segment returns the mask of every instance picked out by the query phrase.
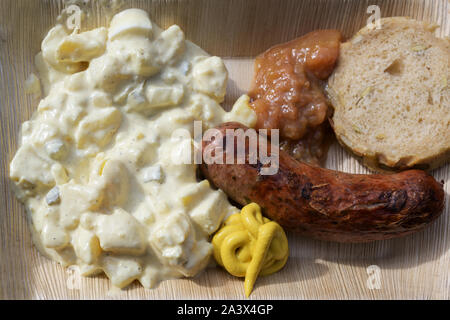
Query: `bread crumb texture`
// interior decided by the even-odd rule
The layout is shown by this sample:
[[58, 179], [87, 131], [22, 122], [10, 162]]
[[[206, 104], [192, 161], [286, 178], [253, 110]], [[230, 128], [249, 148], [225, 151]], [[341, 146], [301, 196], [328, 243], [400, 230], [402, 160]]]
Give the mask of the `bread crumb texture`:
[[356, 154], [363, 157], [365, 164], [375, 170], [392, 169], [402, 169], [413, 167], [432, 169], [448, 161], [450, 157], [450, 113], [448, 80], [449, 70], [450, 42], [448, 38], [438, 38], [434, 36], [435, 25], [401, 17], [381, 19], [382, 29], [373, 29], [363, 28], [351, 39], [342, 45], [337, 67], [328, 82], [327, 91], [334, 108], [332, 122], [338, 141]]

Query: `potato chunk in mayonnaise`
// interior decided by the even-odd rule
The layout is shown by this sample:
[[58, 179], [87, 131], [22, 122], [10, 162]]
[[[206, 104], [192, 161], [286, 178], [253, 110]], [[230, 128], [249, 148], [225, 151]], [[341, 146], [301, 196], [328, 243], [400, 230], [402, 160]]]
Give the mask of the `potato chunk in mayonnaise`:
[[[34, 116], [22, 125], [22, 144], [10, 165], [10, 175], [16, 186], [17, 195], [25, 204], [30, 217], [33, 240], [41, 252], [65, 266], [78, 265], [83, 275], [91, 275], [103, 271], [115, 286], [123, 287], [137, 279], [144, 287], [150, 287], [165, 279], [184, 276], [194, 276], [208, 264], [212, 250], [209, 238], [226, 216], [237, 211], [229, 202], [222, 191], [212, 189], [207, 181], [197, 181], [196, 165], [177, 160], [191, 158], [183, 154], [194, 145], [192, 137], [194, 121], [202, 121], [203, 128], [209, 128], [225, 121], [238, 121], [252, 127], [257, 117], [248, 105], [248, 98], [240, 99], [231, 112], [225, 112], [219, 104], [224, 98], [227, 79], [227, 71], [221, 58], [210, 56], [185, 38], [183, 31], [175, 25], [163, 30], [152, 24], [146, 12], [138, 9], [129, 9], [115, 15], [109, 26], [70, 35], [62, 25], [54, 26], [45, 38], [36, 60], [44, 96]], [[177, 135], [182, 129], [188, 135]]]

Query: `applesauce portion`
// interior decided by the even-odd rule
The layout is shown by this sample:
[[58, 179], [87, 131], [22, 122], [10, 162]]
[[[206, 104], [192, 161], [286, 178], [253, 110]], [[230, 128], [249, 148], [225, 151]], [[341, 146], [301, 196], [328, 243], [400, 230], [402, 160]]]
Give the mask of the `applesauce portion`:
[[274, 46], [258, 56], [255, 61], [255, 71], [254, 82], [250, 91], [251, 105], [257, 114], [257, 128], [280, 129], [280, 147], [297, 159], [318, 166], [325, 158], [329, 144], [330, 126], [327, 119], [330, 114], [329, 103], [323, 93], [323, 83], [333, 71], [338, 57], [341, 38], [340, 32], [336, 30], [321, 30], [312, 32], [289, 42]]

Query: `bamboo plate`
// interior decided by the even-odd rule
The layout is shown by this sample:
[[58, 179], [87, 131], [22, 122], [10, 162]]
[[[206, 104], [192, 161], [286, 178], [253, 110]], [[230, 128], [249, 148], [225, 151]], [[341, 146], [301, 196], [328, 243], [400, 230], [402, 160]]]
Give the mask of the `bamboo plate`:
[[[37, 106], [38, 100], [25, 94], [24, 81], [33, 70], [33, 57], [40, 49], [40, 43], [64, 6], [62, 1], [0, 0], [0, 141], [1, 145], [0, 226], [0, 299], [245, 299], [242, 279], [234, 278], [218, 268], [210, 268], [195, 278], [165, 281], [153, 290], [146, 290], [135, 282], [123, 291], [112, 290], [105, 276], [80, 279], [74, 270], [64, 268], [40, 255], [32, 244], [23, 206], [14, 198], [9, 180], [9, 163], [18, 146], [18, 132], [21, 123], [29, 118]], [[176, 22], [185, 32], [186, 37], [211, 53], [224, 58], [230, 74], [225, 108], [229, 107], [237, 97], [248, 89], [252, 77], [253, 57], [272, 45], [292, 39], [314, 29], [325, 28], [338, 28], [348, 37], [361, 28], [370, 16], [367, 12], [368, 5], [379, 5], [382, 16], [407, 16], [440, 24], [437, 35], [450, 36], [449, 2], [445, 0], [389, 0], [385, 1], [331, 0], [167, 0], [139, 1], [126, 1], [121, 8], [138, 7], [149, 11], [152, 21], [165, 28]], [[423, 231], [408, 237], [366, 244], [341, 244], [316, 241], [289, 234], [290, 257], [284, 269], [276, 274], [258, 280], [250, 299], [449, 299], [450, 293], [450, 222], [449, 218], [450, 166], [445, 166], [432, 172], [436, 179], [445, 181], [446, 205], [444, 214], [434, 223]], [[329, 153], [326, 167], [348, 172], [364, 173], [368, 170], [335, 143]], [[92, 0], [86, 5], [91, 13], [89, 20], [95, 25], [105, 24], [113, 9], [106, 9], [99, 4], [106, 2]]]

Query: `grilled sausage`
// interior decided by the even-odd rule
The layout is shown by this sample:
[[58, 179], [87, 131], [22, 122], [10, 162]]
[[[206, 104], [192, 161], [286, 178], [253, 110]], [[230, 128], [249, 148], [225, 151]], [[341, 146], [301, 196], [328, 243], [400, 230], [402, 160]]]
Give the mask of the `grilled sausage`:
[[[296, 160], [283, 151], [279, 151], [279, 169], [275, 175], [261, 175], [261, 169], [265, 166], [259, 162], [249, 165], [248, 142], [245, 151], [246, 160], [244, 164], [205, 164], [205, 151], [226, 146], [226, 140], [234, 139], [233, 144], [237, 142], [235, 135], [227, 135], [226, 129], [248, 128], [236, 122], [223, 124], [218, 127], [223, 136], [223, 140], [203, 141], [203, 163], [200, 167], [203, 174], [213, 185], [221, 189], [232, 199], [242, 205], [252, 202], [258, 203], [263, 209], [264, 214], [274, 220], [288, 230], [318, 239], [342, 242], [366, 242], [403, 236], [421, 229], [437, 218], [444, 209], [444, 196], [443, 185], [435, 180], [432, 176], [421, 170], [410, 170], [395, 174], [350, 174], [311, 166]], [[258, 139], [268, 139], [259, 134]], [[227, 150], [224, 150], [224, 162]]]

